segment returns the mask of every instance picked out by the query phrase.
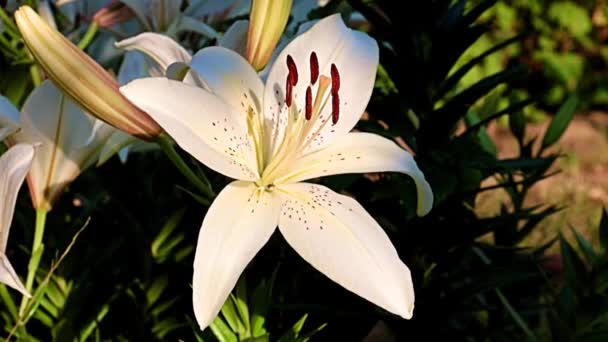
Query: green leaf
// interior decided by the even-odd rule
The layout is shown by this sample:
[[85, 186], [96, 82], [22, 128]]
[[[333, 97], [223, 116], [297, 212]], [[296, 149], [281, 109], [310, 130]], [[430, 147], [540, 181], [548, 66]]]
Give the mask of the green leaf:
[[297, 339], [303, 327], [308, 316], [308, 314], [304, 314], [285, 334], [279, 338], [278, 342], [291, 342]]
[[565, 238], [560, 233], [560, 245], [563, 261], [564, 269], [568, 286], [572, 288], [576, 292], [582, 288], [582, 285], [587, 277], [587, 272], [584, 265], [582, 261], [577, 254], [575, 250]]
[[[526, 120], [522, 109], [520, 108], [513, 111], [509, 117], [509, 126], [512, 133], [516, 138], [521, 147], [522, 143], [523, 144], [525, 136]], [[516, 94], [512, 94], [509, 100], [511, 106], [521, 102], [521, 98]]]
[[585, 256], [589, 264], [594, 265], [600, 260], [590, 244], [574, 227], [570, 227], [574, 235], [578, 245], [581, 250]]
[[155, 279], [151, 284], [146, 292], [147, 302], [148, 306], [153, 306], [161, 296], [163, 292], [166, 288], [168, 284], [168, 279], [167, 274], [164, 274]]
[[262, 336], [268, 332], [265, 328], [266, 316], [271, 304], [273, 287], [278, 269], [277, 265], [269, 279], [262, 279], [252, 294], [251, 305], [250, 307], [251, 311], [251, 321], [252, 337]]
[[152, 255], [157, 258], [162, 256], [161, 252], [161, 248], [163, 248], [166, 242], [182, 220], [185, 213], [185, 209], [181, 209], [174, 212], [165, 223], [151, 245]]
[[210, 329], [219, 342], [239, 342], [236, 336], [230, 329], [222, 319], [218, 316], [210, 325]]
[[251, 336], [251, 329], [250, 316], [247, 301], [247, 283], [244, 276], [242, 276], [237, 283], [236, 288], [236, 293], [234, 297], [235, 305], [241, 319], [241, 322], [243, 322], [245, 331], [247, 336]]
[[224, 318], [234, 333], [235, 332], [241, 334], [245, 332], [245, 327], [240, 317], [236, 308], [235, 302], [236, 300], [233, 294], [231, 294], [225, 302], [221, 309], [221, 312]]
[[546, 131], [542, 141], [542, 148], [548, 147], [552, 145], [559, 140], [565, 131], [573, 117], [574, 112], [578, 106], [579, 98], [575, 95], [573, 95], [568, 98], [560, 108], [555, 116], [552, 120], [549, 126]]

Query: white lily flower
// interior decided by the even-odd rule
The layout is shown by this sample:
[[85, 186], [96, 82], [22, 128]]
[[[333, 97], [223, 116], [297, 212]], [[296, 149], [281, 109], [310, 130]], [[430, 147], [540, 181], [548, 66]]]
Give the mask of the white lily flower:
[[[32, 167], [28, 175], [28, 184], [34, 208], [48, 211], [67, 185], [73, 181], [84, 169], [96, 162], [100, 152], [111, 134], [117, 130], [81, 110], [77, 105], [72, 102], [51, 83], [47, 80], [34, 90], [27, 99], [19, 116], [19, 131], [7, 139], [7, 144], [24, 143], [38, 145]], [[0, 112], [0, 117], [4, 116], [4, 112]]]
[[7, 246], [8, 238], [18, 192], [31, 166], [34, 155], [34, 146], [27, 144], [19, 144], [12, 147], [0, 157], [0, 230], [0, 282], [5, 284], [17, 290], [29, 298], [30, 295], [20, 280], [5, 254]]
[[414, 306], [414, 289], [409, 269], [401, 260], [383, 229], [354, 199], [334, 192], [328, 188], [303, 181], [323, 176], [350, 173], [391, 171], [406, 173], [412, 177], [418, 188], [418, 215], [424, 215], [432, 208], [433, 195], [430, 187], [411, 155], [391, 140], [369, 133], [349, 133], [364, 112], [372, 92], [378, 63], [378, 45], [366, 34], [348, 29], [337, 14], [320, 21], [303, 34], [295, 38], [279, 55], [271, 70], [265, 85], [250, 64], [237, 53], [221, 47], [205, 48], [195, 55], [200, 62], [192, 65], [209, 86], [210, 91], [181, 82], [160, 78], [137, 79], [120, 89], [125, 96], [152, 116], [181, 147], [210, 168], [236, 180], [224, 188], [209, 208], [201, 228], [194, 262], [193, 303], [198, 324], [204, 329], [216, 316], [244, 268], [270, 237], [277, 226], [289, 244], [311, 265], [345, 288], [397, 315], [410, 319]]

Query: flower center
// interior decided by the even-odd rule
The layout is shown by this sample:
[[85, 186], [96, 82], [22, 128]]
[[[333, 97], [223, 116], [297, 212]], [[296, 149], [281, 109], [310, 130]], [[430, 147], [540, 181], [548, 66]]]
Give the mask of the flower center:
[[293, 165], [295, 161], [313, 141], [318, 138], [322, 139], [321, 133], [330, 118], [323, 115], [325, 106], [331, 103], [331, 121], [333, 126], [338, 123], [340, 116], [340, 74], [338, 68], [335, 64], [331, 64], [329, 76], [320, 74], [319, 62], [316, 52], [312, 51], [309, 57], [310, 80], [305, 89], [304, 103], [296, 103], [303, 98], [298, 98], [294, 91], [300, 80], [297, 66], [291, 55], [287, 55], [286, 62], [288, 71], [285, 83], [285, 102], [287, 117], [284, 136], [277, 151], [270, 162], [264, 168], [262, 175], [262, 184], [271, 184]]

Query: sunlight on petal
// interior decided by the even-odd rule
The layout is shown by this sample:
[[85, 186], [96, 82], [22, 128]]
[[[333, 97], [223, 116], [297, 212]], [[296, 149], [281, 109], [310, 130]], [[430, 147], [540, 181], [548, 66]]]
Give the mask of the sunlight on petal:
[[278, 195], [261, 190], [251, 183], [240, 181], [235, 181], [225, 187], [215, 200], [210, 207], [202, 225], [198, 240], [194, 264], [193, 289], [193, 302], [195, 314], [201, 329], [206, 328], [218, 313], [246, 266], [268, 240], [277, 226], [280, 205]]
[[417, 212], [420, 216], [425, 215], [431, 210], [433, 203], [433, 194], [429, 184], [410, 153], [400, 147], [394, 142], [379, 135], [368, 133], [353, 132], [338, 138], [325, 148], [306, 155], [300, 158], [292, 164], [284, 167], [285, 174], [276, 179], [278, 183], [286, 182], [292, 183], [314, 178], [331, 175], [353, 173], [386, 172], [399, 172], [407, 174], [412, 177], [416, 184], [418, 195], [418, 205]]
[[254, 146], [247, 132], [245, 117], [240, 113], [219, 98], [198, 87], [163, 78], [147, 78], [136, 80], [119, 89], [132, 102], [153, 117], [182, 148], [210, 168], [231, 178], [246, 180], [254, 180], [258, 179], [257, 167]]
[[191, 59], [191, 55], [179, 44], [168, 36], [162, 34], [149, 32], [145, 32], [136, 36], [122, 40], [116, 43], [116, 47], [130, 51], [135, 50], [142, 52], [156, 62], [162, 71], [165, 71], [169, 65], [175, 62], [181, 62], [188, 63]]
[[289, 244], [310, 264], [329, 278], [352, 292], [389, 311], [408, 319], [412, 316], [414, 305], [414, 289], [409, 269], [400, 259], [395, 248], [384, 231], [359, 203], [349, 197], [338, 194], [323, 186], [306, 183], [280, 185], [283, 201], [279, 222], [279, 229]]

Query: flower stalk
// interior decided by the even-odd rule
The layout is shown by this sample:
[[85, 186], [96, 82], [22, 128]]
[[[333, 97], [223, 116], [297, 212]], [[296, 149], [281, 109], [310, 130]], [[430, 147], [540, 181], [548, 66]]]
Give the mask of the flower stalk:
[[[36, 209], [36, 216], [34, 236], [32, 246], [30, 260], [28, 266], [28, 272], [25, 285], [26, 290], [31, 293], [33, 287], [35, 276], [37, 272], [43, 252], [44, 246], [42, 242], [46, 223], [47, 210], [43, 209]], [[19, 315], [23, 316], [28, 303], [29, 298], [24, 296], [20, 304]]]
[[212, 199], [217, 195], [212, 190], [209, 181], [203, 173], [199, 178], [194, 172], [177, 152], [175, 149], [169, 136], [165, 134], [161, 134], [158, 138], [157, 141], [162, 150], [180, 172], [199, 190], [210, 199]]

